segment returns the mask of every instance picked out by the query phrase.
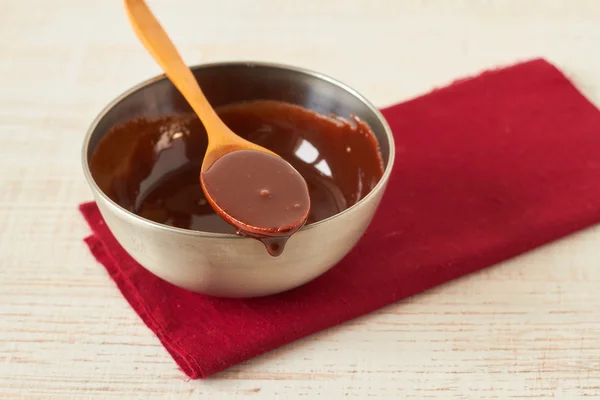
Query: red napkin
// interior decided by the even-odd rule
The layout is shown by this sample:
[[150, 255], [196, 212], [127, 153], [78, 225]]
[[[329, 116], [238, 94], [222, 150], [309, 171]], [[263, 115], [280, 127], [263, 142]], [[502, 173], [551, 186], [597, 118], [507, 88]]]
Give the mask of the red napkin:
[[150, 329], [155, 333], [183, 371], [191, 378], [203, 378], [305, 336], [354, 318], [442, 283], [507, 259], [600, 221], [600, 114], [555, 67], [543, 60], [535, 60], [504, 69], [491, 71], [407, 102], [382, 110], [396, 136], [397, 158], [387, 192], [372, 224], [355, 249], [331, 271], [302, 287], [279, 295], [249, 300], [218, 299], [192, 293], [173, 286], [152, 275], [131, 259], [112, 237], [94, 203], [81, 204], [80, 208], [93, 231], [93, 235], [85, 239], [94, 255], [105, 267], [127, 300]]

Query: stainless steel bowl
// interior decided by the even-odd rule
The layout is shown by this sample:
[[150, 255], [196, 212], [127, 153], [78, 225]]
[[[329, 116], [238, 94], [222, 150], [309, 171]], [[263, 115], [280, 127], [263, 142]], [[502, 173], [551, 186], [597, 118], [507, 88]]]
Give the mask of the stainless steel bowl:
[[331, 113], [344, 117], [355, 115], [368, 123], [378, 139], [385, 165], [384, 177], [366, 197], [350, 208], [330, 218], [306, 226], [290, 239], [283, 254], [275, 258], [268, 255], [263, 245], [255, 240], [232, 235], [179, 229], [153, 222], [129, 212], [108, 198], [95, 183], [89, 168], [90, 159], [100, 141], [112, 126], [138, 116], [152, 117], [166, 114], [190, 112], [189, 106], [172, 84], [163, 76], [156, 77], [140, 84], [120, 96], [105, 108], [92, 124], [85, 138], [82, 155], [84, 173], [103, 217], [119, 243], [140, 264], [159, 277], [180, 287], [205, 294], [224, 297], [251, 297], [268, 295], [288, 290], [310, 281], [330, 269], [348, 253], [360, 238], [369, 224], [385, 190], [394, 160], [394, 144], [391, 131], [382, 114], [362, 96], [342, 83], [321, 74], [293, 67], [253, 62], [230, 62], [194, 66], [192, 70], [213, 106], [252, 100], [278, 100], [300, 105], [326, 115]]

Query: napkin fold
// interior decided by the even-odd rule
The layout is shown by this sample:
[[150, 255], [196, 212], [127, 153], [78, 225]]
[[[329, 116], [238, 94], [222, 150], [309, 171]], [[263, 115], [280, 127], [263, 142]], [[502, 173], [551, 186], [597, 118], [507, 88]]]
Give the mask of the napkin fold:
[[94, 233], [84, 240], [96, 258], [105, 267], [123, 295], [148, 327], [154, 332], [185, 374], [193, 379], [203, 378], [300, 338], [360, 316], [440, 284], [502, 261], [600, 221], [600, 113], [551, 63], [538, 59], [510, 67], [486, 72], [474, 78], [462, 80], [426, 95], [382, 110], [395, 135], [397, 156], [387, 191], [373, 221], [364, 236], [350, 254], [326, 274], [303, 286], [285, 293], [258, 299], [221, 299], [188, 292], [159, 279], [132, 260], [111, 234], [94, 203], [81, 204], [80, 209]]

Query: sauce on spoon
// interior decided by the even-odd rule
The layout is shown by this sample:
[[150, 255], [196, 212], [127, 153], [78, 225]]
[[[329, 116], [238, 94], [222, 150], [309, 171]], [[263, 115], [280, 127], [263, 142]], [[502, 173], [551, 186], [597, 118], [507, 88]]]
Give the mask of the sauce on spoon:
[[304, 179], [288, 162], [282, 162], [281, 158], [267, 153], [250, 150], [241, 150], [222, 155], [208, 170], [201, 172], [205, 191], [209, 196], [214, 208], [220, 208], [220, 213], [228, 222], [237, 227], [239, 234], [255, 238], [264, 243], [269, 253], [274, 257], [281, 254], [289, 237], [304, 225], [297, 222], [307, 220], [310, 207], [308, 188]]

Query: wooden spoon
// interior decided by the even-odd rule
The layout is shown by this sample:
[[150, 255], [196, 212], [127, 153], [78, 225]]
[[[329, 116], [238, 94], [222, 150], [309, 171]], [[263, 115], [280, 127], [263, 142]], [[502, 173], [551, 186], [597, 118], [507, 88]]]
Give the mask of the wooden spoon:
[[143, 0], [124, 0], [129, 20], [137, 36], [174, 85], [179, 90], [203, 123], [208, 135], [208, 147], [201, 167], [200, 182], [209, 203], [222, 218], [237, 228], [239, 234], [256, 238], [262, 241], [271, 255], [280, 255], [288, 238], [306, 223], [310, 206], [308, 187], [303, 177], [286, 161], [271, 151], [246, 140], [233, 133], [219, 117], [204, 95], [191, 71], [184, 62], [168, 36]]

